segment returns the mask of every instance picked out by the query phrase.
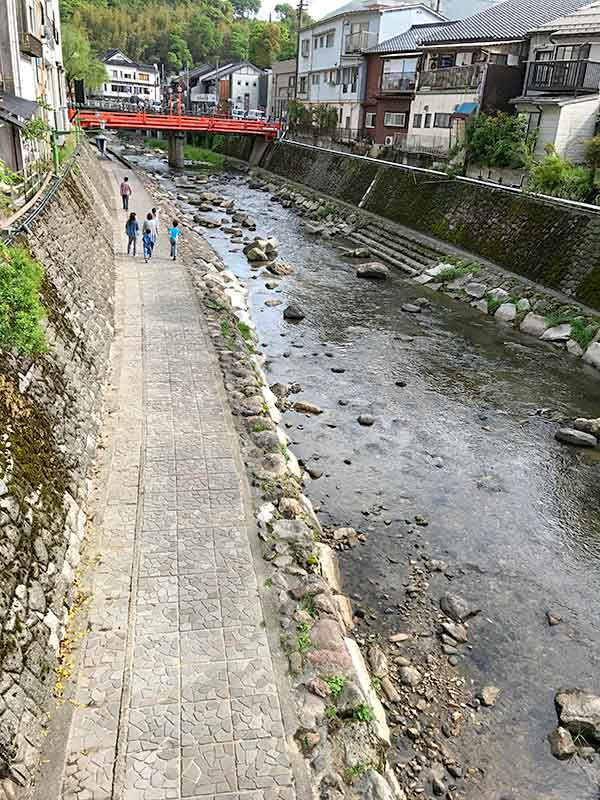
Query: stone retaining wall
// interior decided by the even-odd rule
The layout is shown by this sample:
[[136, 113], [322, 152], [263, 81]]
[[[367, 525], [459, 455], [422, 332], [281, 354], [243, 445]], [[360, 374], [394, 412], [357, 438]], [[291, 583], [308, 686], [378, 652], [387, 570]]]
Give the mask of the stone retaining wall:
[[[549, 288], [558, 290], [594, 308], [600, 308], [600, 214], [524, 194], [453, 179], [444, 175], [387, 164], [346, 154], [306, 147], [283, 141], [273, 145], [260, 165], [274, 173], [345, 202], [361, 206], [366, 210], [469, 251]], [[244, 158], [243, 142], [233, 139], [226, 146], [228, 155]]]
[[85, 508], [89, 473], [95, 454], [97, 436], [101, 421], [101, 408], [113, 331], [113, 241], [105, 221], [106, 209], [95, 188], [103, 182], [95, 154], [85, 145], [76, 164], [51, 201], [17, 243], [24, 244], [45, 268], [42, 298], [47, 311], [47, 352], [33, 360], [3, 355], [0, 360], [0, 412], [2, 416], [0, 503], [0, 660], [0, 798], [25, 797], [37, 763], [50, 701], [57, 679], [57, 656], [70, 606], [86, 519]]

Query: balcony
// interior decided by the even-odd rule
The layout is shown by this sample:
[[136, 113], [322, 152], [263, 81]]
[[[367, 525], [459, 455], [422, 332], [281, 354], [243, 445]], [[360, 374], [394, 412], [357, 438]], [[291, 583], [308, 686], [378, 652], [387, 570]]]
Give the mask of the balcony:
[[19, 47], [21, 52], [26, 55], [31, 57], [40, 58], [42, 57], [42, 42], [34, 35], [28, 32], [20, 33], [19, 42]]
[[480, 84], [485, 72], [486, 64], [482, 63], [472, 64], [473, 65], [446, 68], [424, 71], [420, 73], [418, 85], [419, 92], [424, 89], [429, 90], [476, 90]]
[[583, 60], [578, 61], [550, 61], [530, 62], [528, 70], [526, 88], [527, 92], [550, 92], [562, 94], [598, 93], [600, 84], [600, 63]]
[[415, 91], [416, 81], [416, 72], [391, 72], [389, 73], [384, 73], [382, 77], [381, 88], [381, 92], [386, 94], [399, 93], [409, 93]]
[[377, 44], [377, 33], [366, 31], [361, 31], [356, 33], [346, 35], [344, 42], [344, 51], [343, 55], [348, 56], [357, 56], [373, 47]]

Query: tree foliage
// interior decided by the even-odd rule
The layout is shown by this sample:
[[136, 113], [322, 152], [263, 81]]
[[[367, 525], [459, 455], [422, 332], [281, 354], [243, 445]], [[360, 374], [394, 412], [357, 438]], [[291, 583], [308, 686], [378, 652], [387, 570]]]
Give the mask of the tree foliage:
[[85, 32], [69, 24], [64, 24], [62, 31], [62, 51], [67, 83], [71, 94], [73, 81], [77, 79], [83, 80], [89, 89], [96, 89], [108, 78], [106, 68], [93, 53], [89, 40]]
[[[164, 64], [171, 73], [199, 63], [232, 60], [249, 60], [262, 68], [270, 67], [274, 60], [295, 57], [297, 33], [297, 12], [290, 3], [280, 3], [275, 10], [276, 20], [267, 22], [255, 19], [261, 0], [150, 0], [60, 0], [67, 49], [71, 66], [71, 79], [82, 77], [90, 88], [97, 88], [107, 77], [98, 67], [97, 56], [116, 47], [138, 62]], [[303, 15], [302, 25], [310, 23], [309, 15]]]
[[467, 161], [492, 168], [511, 168], [518, 169], [528, 166], [531, 160], [530, 143], [527, 136], [527, 126], [525, 118], [520, 115], [509, 115], [501, 112], [494, 116], [481, 113], [474, 117], [467, 126], [464, 145]]
[[294, 131], [306, 133], [312, 133], [316, 136], [329, 134], [333, 132], [338, 125], [338, 113], [336, 109], [325, 104], [320, 104], [313, 106], [306, 105], [296, 101], [291, 101], [288, 108], [288, 121], [290, 128]]

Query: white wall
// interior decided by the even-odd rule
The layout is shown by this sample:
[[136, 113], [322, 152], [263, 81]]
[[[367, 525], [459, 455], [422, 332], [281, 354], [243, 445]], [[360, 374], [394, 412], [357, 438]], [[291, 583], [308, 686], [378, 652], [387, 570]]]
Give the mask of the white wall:
[[231, 79], [231, 90], [232, 108], [243, 110], [245, 108], [244, 97], [247, 93], [249, 96], [249, 103], [248, 108], [253, 110], [258, 109], [259, 91], [259, 75], [261, 74], [249, 66], [244, 66], [232, 74]]
[[562, 106], [556, 134], [555, 146], [558, 153], [571, 161], [582, 162], [585, 157], [586, 142], [593, 137], [599, 108], [599, 97], [595, 96], [587, 99]]
[[[411, 109], [408, 133], [427, 139], [446, 139], [450, 142], [450, 129], [433, 127], [435, 113], [454, 113], [456, 106], [466, 102], [477, 102], [477, 96], [476, 92], [462, 93], [424, 93], [417, 93], [411, 105]], [[432, 127], [428, 128], [414, 128], [414, 114], [421, 114], [423, 119], [428, 112], [432, 115], [431, 123]]]
[[439, 16], [426, 9], [418, 8], [408, 8], [404, 9], [400, 9], [385, 11], [381, 16], [378, 43], [385, 41], [408, 30], [412, 25], [419, 24], [424, 24], [440, 21]]

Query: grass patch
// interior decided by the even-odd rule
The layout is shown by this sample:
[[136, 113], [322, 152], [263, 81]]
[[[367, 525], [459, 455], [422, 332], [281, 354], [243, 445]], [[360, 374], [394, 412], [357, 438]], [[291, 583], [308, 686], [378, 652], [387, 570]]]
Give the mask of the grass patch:
[[371, 683], [372, 687], [376, 692], [380, 692], [382, 688], [381, 684], [381, 680], [376, 676], [375, 675], [372, 679]]
[[297, 624], [297, 639], [298, 649], [301, 654], [306, 653], [312, 647], [312, 643], [310, 639], [310, 626], [307, 622], [302, 622]]
[[480, 270], [480, 265], [461, 262], [455, 266], [450, 266], [443, 270], [435, 276], [435, 280], [439, 280], [443, 283], [451, 282], [467, 274], [473, 274]]
[[262, 421], [263, 420], [258, 420], [252, 427], [252, 431], [258, 433], [263, 432], [267, 430], [269, 430], [269, 425]]
[[328, 719], [332, 720], [337, 718], [337, 708], [334, 706], [328, 706], [325, 710], [325, 714]]
[[324, 678], [325, 683], [327, 684], [330, 690], [333, 697], [336, 698], [340, 695], [345, 685], [347, 680], [345, 676], [339, 675], [335, 675]]
[[44, 274], [42, 266], [35, 260], [25, 248], [18, 246], [8, 247], [0, 242], [0, 350], [7, 351], [15, 350], [24, 355], [34, 355], [44, 352], [47, 348], [46, 340], [41, 321], [46, 314], [40, 298], [40, 292]]
[[239, 321], [238, 324], [238, 329], [243, 339], [247, 342], [251, 342], [253, 337], [252, 330], [249, 325], [245, 322]]
[[351, 784], [359, 778], [368, 770], [370, 765], [366, 762], [362, 761], [359, 761], [351, 767], [345, 770], [344, 775], [347, 784]]
[[318, 557], [315, 553], [311, 553], [307, 558], [307, 565], [313, 567], [318, 565], [319, 561]]
[[579, 318], [572, 321], [571, 338], [577, 342], [584, 352], [585, 351], [600, 328], [600, 323], [587, 323], [585, 319]]
[[306, 594], [301, 600], [299, 604], [300, 609], [309, 613], [312, 618], [316, 618], [318, 615], [318, 611], [315, 606], [314, 602], [314, 598], [310, 595]]
[[264, 587], [267, 588], [272, 588], [273, 584], [273, 582], [271, 578], [267, 578], [264, 582]]
[[168, 148], [168, 141], [164, 139], [146, 138], [144, 141], [144, 145], [149, 149], [153, 149], [167, 152]]
[[353, 710], [353, 720], [359, 722], [364, 723], [368, 723], [374, 720], [374, 714], [370, 706], [366, 704], [362, 704]]
[[224, 168], [225, 160], [224, 156], [211, 150], [195, 145], [184, 145], [184, 157], [186, 160], [197, 161], [203, 161], [208, 163], [212, 166], [218, 168]]
[[489, 296], [486, 297], [487, 307], [488, 313], [491, 315], [495, 314], [495, 313], [502, 304], [503, 301], [499, 300], [500, 299], [493, 297]]
[[65, 138], [64, 144], [58, 148], [58, 158], [59, 164], [63, 164], [73, 153], [76, 147], [77, 142], [75, 129], [71, 131]]

